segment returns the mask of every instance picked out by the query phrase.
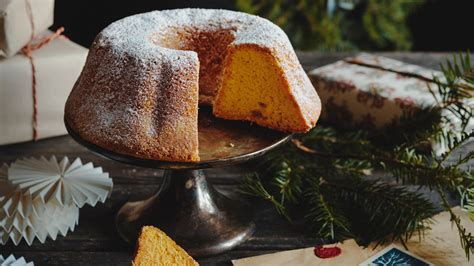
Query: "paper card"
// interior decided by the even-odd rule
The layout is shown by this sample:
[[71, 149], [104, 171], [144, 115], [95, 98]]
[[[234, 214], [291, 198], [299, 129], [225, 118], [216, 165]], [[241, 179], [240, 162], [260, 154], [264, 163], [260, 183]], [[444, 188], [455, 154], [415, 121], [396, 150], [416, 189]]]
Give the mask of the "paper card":
[[[436, 265], [473, 266], [472, 257], [470, 262], [468, 261], [465, 255], [464, 250], [461, 246], [458, 232], [455, 226], [454, 227], [450, 220], [450, 214], [447, 212], [443, 212], [433, 217], [434, 223], [431, 227], [431, 230], [427, 231], [421, 239], [416, 235], [407, 243], [408, 250], [413, 254], [426, 260]], [[467, 232], [474, 232], [474, 222], [469, 217], [469, 215], [466, 211], [459, 207], [453, 207], [453, 212], [461, 218], [461, 224], [463, 225]], [[397, 246], [402, 246], [399, 242]]]
[[433, 264], [428, 262], [425, 260], [413, 254], [408, 251], [402, 249], [397, 246], [392, 244], [382, 250], [370, 258], [363, 262], [358, 265], [361, 266], [374, 266], [378, 265], [395, 266], [399, 265], [422, 266], [432, 266]]
[[33, 35], [36, 35], [44, 31], [53, 24], [54, 8], [54, 0], [0, 0], [0, 56], [10, 57], [16, 54], [24, 46], [30, 41], [32, 33], [32, 27], [30, 18], [28, 14], [28, 5], [30, 5], [35, 31]]
[[[336, 245], [341, 249], [341, 255], [331, 258], [322, 259], [317, 257], [314, 252], [314, 247], [302, 249], [287, 251], [241, 259], [231, 261], [234, 266], [246, 266], [269, 265], [276, 266], [299, 265], [309, 265], [313, 266], [322, 265], [356, 265], [356, 263], [364, 260], [368, 257], [363, 250], [354, 240], [347, 240], [340, 244]], [[325, 246], [335, 246], [333, 244]]]

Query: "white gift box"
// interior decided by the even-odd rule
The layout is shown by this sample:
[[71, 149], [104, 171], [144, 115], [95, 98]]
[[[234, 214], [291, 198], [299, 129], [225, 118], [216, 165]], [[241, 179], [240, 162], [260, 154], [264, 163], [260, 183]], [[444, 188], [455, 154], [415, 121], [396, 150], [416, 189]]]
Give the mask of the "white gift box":
[[[53, 24], [54, 6], [54, 0], [0, 0], [0, 55], [10, 57], [14, 55], [25, 45], [30, 41], [32, 34], [32, 21], [34, 26], [34, 36], [44, 31]], [[29, 7], [31, 7], [31, 18], [29, 14]]]
[[[80, 73], [87, 57], [88, 50], [64, 38], [59, 37], [32, 53], [36, 71], [38, 110], [38, 138], [45, 138], [67, 134], [63, 120], [63, 110], [68, 95]], [[0, 145], [32, 140], [33, 132], [32, 120], [33, 112], [32, 72], [30, 62], [27, 57], [19, 54], [12, 57], [0, 60]], [[43, 35], [53, 34], [47, 31]]]

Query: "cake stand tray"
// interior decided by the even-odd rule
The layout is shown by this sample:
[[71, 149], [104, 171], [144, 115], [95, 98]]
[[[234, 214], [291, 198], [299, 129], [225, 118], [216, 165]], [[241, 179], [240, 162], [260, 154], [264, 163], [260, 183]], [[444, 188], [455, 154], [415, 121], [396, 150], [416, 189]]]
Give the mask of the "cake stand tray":
[[208, 107], [201, 107], [199, 113], [199, 150], [201, 161], [197, 162], [173, 162], [144, 159], [117, 153], [98, 146], [83, 139], [65, 122], [67, 130], [73, 139], [93, 152], [109, 159], [123, 163], [138, 166], [157, 169], [164, 169], [164, 178], [162, 183], [155, 194], [146, 200], [126, 203], [119, 211], [116, 218], [116, 226], [121, 237], [129, 243], [134, 244], [143, 225], [153, 225], [163, 230], [191, 255], [196, 257], [216, 254], [229, 250], [246, 240], [253, 234], [255, 227], [250, 206], [241, 200], [223, 195], [207, 182], [203, 169], [222, 167], [239, 164], [259, 157], [290, 140], [292, 135], [263, 128], [247, 122], [222, 120], [214, 117]]

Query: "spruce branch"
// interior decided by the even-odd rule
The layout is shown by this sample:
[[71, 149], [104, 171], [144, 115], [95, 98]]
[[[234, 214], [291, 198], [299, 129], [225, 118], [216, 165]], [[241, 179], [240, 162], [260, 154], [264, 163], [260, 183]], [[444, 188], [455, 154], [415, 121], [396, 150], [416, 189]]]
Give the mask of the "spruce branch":
[[[327, 188], [327, 193], [334, 195], [334, 199], [338, 202], [347, 202], [350, 206], [351, 210], [347, 210], [347, 213], [354, 213], [349, 218], [355, 221], [353, 230], [359, 237], [362, 242], [368, 243], [375, 241], [380, 245], [389, 239], [391, 241], [398, 240], [404, 243], [410, 239], [414, 233], [418, 233], [427, 228], [431, 222], [430, 217], [435, 213], [435, 209], [434, 205], [419, 193], [410, 191], [403, 187], [389, 184], [377, 180], [373, 181], [350, 178], [342, 180], [335, 180], [326, 184]], [[359, 212], [366, 214], [361, 216]]]
[[253, 196], [259, 197], [269, 202], [274, 205], [275, 209], [288, 220], [291, 221], [286, 209], [280, 202], [276, 200], [274, 196], [268, 192], [268, 191], [264, 186], [257, 172], [247, 175], [244, 178], [243, 186], [240, 190], [241, 193]]
[[469, 261], [471, 254], [474, 254], [474, 237], [471, 232], [467, 232], [467, 230], [462, 226], [460, 217], [454, 213], [445, 193], [442, 187], [438, 186], [437, 190], [442, 200], [442, 204], [444, 209], [449, 212], [450, 216], [450, 220], [456, 227], [458, 231], [460, 239], [461, 247], [464, 249], [466, 257], [467, 257]]
[[305, 195], [309, 201], [309, 209], [306, 218], [316, 234], [325, 238], [334, 239], [339, 239], [353, 236], [351, 232], [349, 222], [342, 209], [336, 205], [335, 201], [331, 200], [331, 196], [326, 193], [321, 193], [320, 188], [323, 181], [322, 179], [319, 181], [314, 182], [305, 190]]
[[302, 175], [301, 171], [298, 171], [298, 168], [293, 168], [289, 166], [290, 161], [281, 161], [280, 164], [274, 166], [273, 184], [278, 188], [281, 195], [280, 203], [283, 205], [285, 204], [285, 199], [293, 203], [297, 202], [297, 195], [301, 194], [302, 190], [301, 188], [302, 180]]

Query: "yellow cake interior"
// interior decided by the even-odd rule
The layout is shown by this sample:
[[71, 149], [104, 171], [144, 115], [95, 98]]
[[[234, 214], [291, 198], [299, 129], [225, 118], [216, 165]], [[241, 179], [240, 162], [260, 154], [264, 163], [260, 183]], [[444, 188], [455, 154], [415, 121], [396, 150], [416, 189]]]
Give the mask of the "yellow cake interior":
[[214, 114], [219, 117], [227, 119], [253, 121], [260, 125], [276, 129], [287, 131], [294, 131], [305, 124], [297, 104], [290, 92], [289, 86], [282, 74], [281, 68], [273, 56], [268, 52], [257, 47], [249, 46], [244, 46], [233, 50], [228, 56], [228, 59], [224, 67], [223, 81], [214, 104]]
[[149, 266], [174, 265], [185, 266], [198, 265], [198, 263], [170, 238], [163, 232], [157, 228], [152, 226], [144, 226], [139, 237], [136, 255], [133, 261], [133, 266]]

